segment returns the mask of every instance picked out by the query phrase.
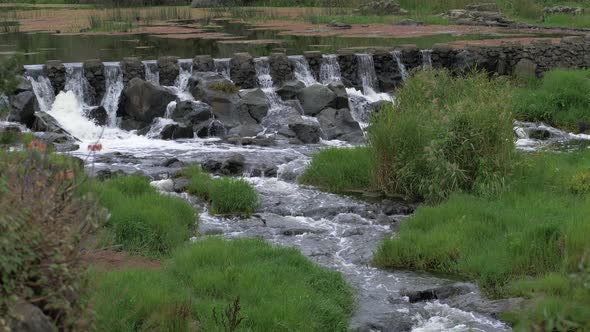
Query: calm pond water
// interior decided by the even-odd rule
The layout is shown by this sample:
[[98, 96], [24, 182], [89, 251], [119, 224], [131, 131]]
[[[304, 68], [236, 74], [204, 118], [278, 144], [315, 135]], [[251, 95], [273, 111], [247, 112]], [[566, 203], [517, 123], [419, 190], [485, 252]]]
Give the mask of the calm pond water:
[[[391, 47], [404, 44], [415, 44], [421, 48], [430, 48], [433, 44], [463, 40], [491, 39], [506, 37], [506, 35], [484, 35], [478, 34], [464, 35], [441, 34], [436, 36], [405, 38], [374, 38], [299, 36], [280, 35], [276, 30], [252, 30], [245, 24], [226, 21], [214, 21], [220, 27], [204, 29], [208, 32], [224, 33], [242, 38], [231, 41], [225, 40], [196, 38], [184, 39], [163, 38], [150, 34], [116, 35], [71, 35], [42, 32], [30, 33], [17, 32], [0, 34], [0, 55], [9, 56], [13, 54], [22, 54], [25, 64], [36, 64], [58, 59], [64, 62], [80, 62], [85, 60], [98, 58], [104, 61], [117, 61], [127, 57], [137, 57], [143, 60], [152, 59], [166, 55], [173, 55], [182, 58], [191, 58], [196, 55], [207, 54], [219, 58], [231, 57], [235, 52], [249, 52], [254, 56], [268, 55], [273, 49], [278, 47], [287, 49], [288, 54], [301, 54], [305, 51], [316, 50], [327, 52], [334, 52], [338, 49], [353, 47]], [[239, 40], [275, 40], [275, 43], [261, 44], [240, 43]], [[196, 21], [205, 25], [210, 22]]]

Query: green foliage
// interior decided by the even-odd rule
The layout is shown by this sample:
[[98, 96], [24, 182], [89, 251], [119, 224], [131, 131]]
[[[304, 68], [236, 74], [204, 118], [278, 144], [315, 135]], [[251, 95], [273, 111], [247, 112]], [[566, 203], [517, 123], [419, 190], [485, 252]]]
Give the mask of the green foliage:
[[82, 248], [86, 247], [90, 234], [105, 217], [93, 200], [85, 196], [76, 195], [76, 189], [85, 179], [77, 161], [66, 157], [54, 158], [50, 155], [33, 150], [29, 152], [11, 153], [0, 150], [0, 227], [0, 330], [4, 330], [7, 323], [5, 319], [13, 314], [10, 310], [13, 303], [18, 300], [30, 303], [43, 311], [61, 331], [87, 330], [92, 323], [86, 303], [78, 296], [85, 291], [86, 284], [85, 271], [81, 257]]
[[590, 194], [590, 169], [586, 169], [586, 170], [579, 172], [573, 176], [570, 182], [569, 188], [572, 193], [577, 194]]
[[18, 82], [16, 78], [18, 67], [18, 59], [15, 57], [10, 57], [6, 58], [0, 58], [0, 96], [3, 94], [8, 94], [12, 92], [16, 87]]
[[197, 321], [202, 331], [214, 331], [223, 330], [215, 322], [212, 313], [213, 309], [223, 310], [239, 296], [241, 309], [238, 315], [244, 319], [238, 330], [255, 331], [276, 331], [280, 330], [303, 331], [346, 331], [353, 303], [351, 289], [346, 284], [340, 274], [322, 268], [305, 259], [296, 249], [274, 247], [261, 240], [252, 239], [225, 240], [217, 238], [208, 238], [180, 248], [174, 252], [172, 258], [161, 270], [137, 269], [100, 273], [95, 274], [96, 287], [92, 299], [97, 315], [97, 330], [120, 331], [140, 331], [151, 330], [188, 331]]
[[510, 97], [506, 82], [499, 79], [491, 80], [484, 74], [473, 73], [466, 77], [453, 77], [449, 71], [419, 71], [397, 92], [395, 105], [381, 110], [371, 121], [368, 133], [370, 145], [375, 155], [375, 174], [378, 187], [386, 193], [434, 203], [442, 201], [452, 193], [459, 191], [488, 193], [497, 190], [511, 163], [513, 147], [512, 118], [507, 101]]
[[[422, 206], [408, 221], [402, 224], [396, 237], [385, 240], [380, 246], [374, 258], [374, 263], [381, 267], [425, 270], [459, 274], [474, 278], [487, 293], [493, 296], [512, 296], [534, 293], [541, 287], [546, 296], [539, 304], [527, 307], [512, 319], [522, 318], [521, 324], [532, 324], [550, 322], [564, 314], [575, 323], [587, 323], [579, 313], [588, 312], [590, 308], [587, 298], [583, 299], [583, 294], [588, 294], [587, 286], [576, 281], [571, 273], [581, 273], [580, 264], [587, 261], [590, 248], [587, 237], [590, 232], [590, 194], [571, 194], [567, 181], [575, 174], [587, 168], [590, 161], [590, 152], [568, 154], [541, 153], [524, 156], [507, 180], [507, 186], [495, 197], [484, 197], [462, 194], [453, 194], [448, 201], [435, 207]], [[557, 280], [548, 279], [547, 274], [559, 273]], [[553, 305], [573, 301], [562, 308]], [[521, 285], [522, 280], [528, 280], [525, 286]], [[588, 278], [588, 269], [583, 274]], [[543, 311], [551, 307], [556, 310]], [[575, 299], [568, 297], [575, 293]], [[530, 322], [524, 317], [531, 317]], [[569, 311], [576, 306], [580, 308]]]
[[368, 190], [371, 187], [373, 178], [372, 172], [373, 166], [373, 156], [371, 150], [365, 147], [357, 147], [353, 148], [328, 148], [321, 151], [314, 155], [311, 162], [299, 180], [301, 183], [316, 186], [323, 190], [339, 193]]
[[590, 88], [590, 70], [564, 70], [560, 69], [551, 71], [546, 73], [544, 78], [540, 82], [536, 81], [530, 82], [523, 87], [518, 89], [513, 100], [515, 116], [519, 119], [529, 121], [542, 121], [554, 126], [562, 127], [567, 129], [574, 130], [582, 123], [590, 123]]
[[197, 218], [193, 209], [188, 203], [179, 198], [159, 194], [150, 185], [146, 178], [139, 176], [128, 176], [111, 179], [101, 183], [94, 183], [89, 190], [97, 193], [100, 203], [110, 211], [110, 217], [106, 226], [107, 235], [117, 244], [127, 251], [147, 255], [160, 255], [169, 253], [173, 249], [188, 240], [197, 221]]
[[231, 94], [235, 94], [235, 93], [239, 92], [239, 88], [233, 84], [226, 82], [217, 82], [208, 86], [208, 89], [215, 91]]
[[210, 206], [210, 212], [216, 214], [249, 216], [255, 211], [258, 205], [258, 197], [254, 188], [246, 181], [242, 179], [235, 179], [226, 177], [214, 178], [203, 172], [201, 168], [197, 166], [192, 166], [185, 169], [183, 174], [189, 178], [188, 192], [208, 202]]

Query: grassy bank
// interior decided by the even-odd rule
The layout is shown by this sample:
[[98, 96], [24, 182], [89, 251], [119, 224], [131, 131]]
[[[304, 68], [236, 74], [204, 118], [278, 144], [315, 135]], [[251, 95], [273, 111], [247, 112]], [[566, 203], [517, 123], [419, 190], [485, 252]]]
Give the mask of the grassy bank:
[[[347, 331], [348, 319], [352, 309], [352, 292], [338, 273], [328, 271], [308, 261], [295, 249], [275, 248], [261, 240], [250, 240], [246, 239], [229, 241], [216, 238], [210, 238], [179, 248], [162, 270], [137, 269], [109, 272], [95, 272], [95, 282], [97, 286], [93, 294], [93, 301], [98, 317], [97, 326], [99, 330], [119, 331], [146, 330], [191, 331], [197, 326], [204, 331], [224, 330], [221, 321], [226, 317], [225, 308], [235, 309], [234, 302], [239, 297], [239, 310], [228, 318], [243, 319], [239, 325], [239, 330], [258, 331], [297, 330], [320, 331]], [[214, 309], [217, 316], [217, 323], [213, 313]]]
[[516, 90], [513, 107], [516, 118], [525, 121], [542, 121], [554, 126], [576, 132], [582, 132], [590, 129], [590, 75], [590, 70], [554, 70], [546, 73], [542, 80], [533, 80], [525, 83]]
[[258, 196], [254, 188], [245, 180], [226, 177], [213, 178], [202, 170], [199, 166], [193, 166], [185, 169], [182, 174], [190, 180], [187, 191], [191, 194], [201, 198], [209, 203], [210, 211], [212, 214], [249, 216], [255, 211], [258, 206]]
[[[481, 197], [465, 194], [453, 194], [448, 201], [435, 207], [421, 207], [411, 219], [402, 224], [398, 234], [382, 243], [374, 258], [374, 263], [380, 267], [424, 270], [458, 274], [475, 279], [486, 292], [493, 296], [527, 296], [535, 298], [530, 308], [511, 317], [517, 322], [531, 328], [537, 324], [547, 327], [553, 322], [571, 321], [570, 328], [579, 325], [589, 327], [583, 317], [590, 317], [590, 291], [582, 282], [576, 283], [577, 276], [588, 279], [590, 271], [587, 267], [590, 251], [587, 237], [590, 232], [590, 201], [589, 178], [590, 152], [569, 155], [544, 153], [522, 156], [515, 170], [507, 179], [507, 186], [495, 197]], [[574, 189], [581, 186], [585, 189], [580, 190]]]

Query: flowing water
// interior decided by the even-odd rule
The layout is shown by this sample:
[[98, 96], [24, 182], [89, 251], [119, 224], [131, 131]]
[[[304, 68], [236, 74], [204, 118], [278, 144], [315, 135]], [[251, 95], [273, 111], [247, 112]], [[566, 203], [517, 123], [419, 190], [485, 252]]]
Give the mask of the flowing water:
[[231, 66], [230, 64], [231, 58], [223, 58], [219, 59], [214, 59], [214, 67], [216, 72], [220, 74], [226, 79], [231, 80]]
[[433, 68], [432, 67], [432, 50], [430, 49], [423, 49], [425, 50], [421, 50], [422, 58], [422, 65], [423, 69]]
[[145, 80], [155, 85], [159, 85], [159, 73], [157, 63], [154, 59], [150, 61], [143, 61], [143, 62], [145, 69]]
[[91, 88], [89, 83], [84, 75], [84, 71], [82, 63], [66, 63], [64, 65], [66, 69], [66, 81], [64, 91], [72, 91], [76, 96], [80, 102], [87, 105], [92, 105], [94, 100], [90, 100], [90, 94], [88, 93]]
[[189, 86], [188, 85], [193, 72], [192, 63], [192, 59], [181, 59], [178, 61], [179, 69], [179, 74], [176, 78], [174, 88], [176, 89], [178, 97], [182, 100], [194, 100], [194, 99], [188, 90]]
[[341, 82], [341, 74], [340, 67], [338, 61], [337, 56], [332, 54], [333, 55], [322, 55], [322, 62], [320, 66], [320, 82], [323, 84], [327, 84], [335, 82]]
[[377, 91], [377, 77], [374, 64], [372, 55], [368, 54], [356, 54], [358, 65], [358, 76], [361, 81], [364, 94], [371, 94]]
[[317, 82], [313, 75], [311, 70], [309, 64], [304, 56], [298, 55], [296, 56], [289, 56], [289, 60], [291, 64], [293, 69], [293, 73], [296, 79], [302, 82], [307, 86], [313, 85]]
[[401, 75], [402, 79], [404, 81], [408, 78], [409, 74], [406, 68], [401, 59], [401, 52], [398, 50], [396, 50], [391, 53], [393, 57], [396, 62], [398, 70]]
[[108, 123], [109, 127], [116, 127], [116, 121], [119, 99], [124, 87], [123, 78], [123, 74], [118, 62], [109, 62], [104, 64], [105, 66], [105, 75], [106, 91], [101, 104], [107, 112], [108, 116]]
[[[165, 178], [170, 169], [160, 165], [172, 156], [188, 163], [198, 163], [213, 158], [226, 158], [237, 152], [245, 158], [246, 166], [245, 175], [257, 174], [256, 170], [276, 168], [278, 177], [247, 177], [259, 194], [261, 204], [257, 212], [248, 219], [229, 219], [210, 215], [203, 203], [193, 198], [187, 198], [201, 208], [199, 234], [220, 234], [227, 237], [261, 237], [277, 245], [294, 246], [312, 261], [342, 273], [356, 291], [357, 306], [350, 323], [351, 328], [366, 331], [510, 331], [509, 327], [484, 312], [495, 304], [482, 298], [476, 287], [471, 285], [470, 292], [452, 300], [439, 300], [411, 303], [402, 294], [404, 288], [418, 290], [453, 284], [457, 281], [425, 274], [405, 271], [389, 271], [373, 268], [368, 264], [380, 240], [389, 235], [407, 216], [408, 211], [402, 204], [400, 209], [386, 209], [394, 203], [368, 203], [349, 197], [326, 193], [297, 184], [296, 179], [310, 161], [311, 155], [324, 147], [335, 145], [347, 146], [341, 142], [324, 142], [313, 145], [293, 145], [283, 142], [274, 147], [240, 146], [230, 145], [215, 139], [193, 139], [173, 141], [164, 141], [155, 138], [163, 126], [173, 122], [167, 118], [159, 119], [148, 136], [139, 136], [112, 126], [105, 128], [96, 125], [83, 116], [79, 99], [73, 91], [62, 92], [49, 105], [49, 111], [64, 128], [81, 140], [81, 149], [73, 154], [86, 157], [86, 146], [100, 139], [103, 149], [87, 159], [93, 170], [109, 169], [130, 172], [142, 171], [156, 179]], [[277, 111], [286, 107], [274, 91], [268, 58], [257, 58], [255, 62], [259, 84]], [[373, 92], [368, 95], [354, 89], [348, 91], [357, 116], [361, 118], [368, 116], [370, 105], [380, 94]], [[38, 85], [35, 91], [41, 100], [45, 100], [43, 77], [30, 72], [30, 80]], [[120, 89], [107, 86], [108, 103], [116, 108], [108, 114], [115, 114]], [[107, 84], [119, 85], [120, 74], [117, 66], [109, 65]]]

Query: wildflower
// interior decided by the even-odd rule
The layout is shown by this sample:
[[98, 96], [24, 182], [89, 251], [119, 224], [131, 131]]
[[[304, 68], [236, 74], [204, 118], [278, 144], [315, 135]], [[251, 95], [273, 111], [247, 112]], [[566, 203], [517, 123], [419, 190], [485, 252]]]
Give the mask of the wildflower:
[[69, 169], [65, 171], [65, 175], [66, 179], [70, 180], [74, 178], [74, 172], [71, 170]]
[[28, 146], [27, 148], [29, 151], [36, 150], [40, 152], [45, 152], [46, 150], [46, 145], [43, 143], [39, 141], [35, 140], [33, 140]]

